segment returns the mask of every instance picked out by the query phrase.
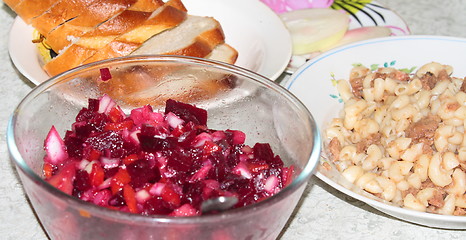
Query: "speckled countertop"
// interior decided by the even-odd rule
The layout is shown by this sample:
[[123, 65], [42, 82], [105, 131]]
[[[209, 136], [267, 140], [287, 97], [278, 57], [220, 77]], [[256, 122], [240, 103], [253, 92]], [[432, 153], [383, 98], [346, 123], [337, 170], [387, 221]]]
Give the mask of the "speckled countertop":
[[[341, 194], [315, 177], [310, 181], [296, 212], [282, 234], [280, 239], [288, 240], [309, 239], [379, 239], [466, 239], [466, 231], [436, 229], [420, 226], [395, 219], [380, 212], [365, 204]], [[2, 32], [0, 39], [0, 150], [0, 220], [0, 239], [30, 239], [39, 240], [47, 238], [25, 197], [21, 184], [12, 165], [9, 160], [5, 140], [5, 132], [8, 119], [14, 108], [25, 95], [32, 89], [33, 85], [16, 70], [9, 57], [8, 50], [8, 32], [16, 15], [1, 1], [0, 6], [0, 28]], [[446, 1], [436, 0], [411, 1], [399, 0], [377, 0], [382, 4], [396, 12], [406, 21], [413, 34], [442, 35], [466, 37], [466, 2], [462, 0], [450, 0]]]

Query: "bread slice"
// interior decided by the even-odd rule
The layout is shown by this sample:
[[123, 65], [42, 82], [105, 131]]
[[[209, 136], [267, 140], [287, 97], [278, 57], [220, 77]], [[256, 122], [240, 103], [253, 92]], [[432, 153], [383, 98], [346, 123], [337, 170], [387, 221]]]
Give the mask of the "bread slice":
[[19, 17], [23, 19], [23, 21], [29, 24], [31, 23], [32, 19], [40, 15], [46, 11], [54, 5], [60, 1], [58, 0], [4, 0], [4, 1]]
[[96, 51], [104, 46], [123, 33], [137, 27], [150, 17], [151, 13], [138, 11], [125, 10], [125, 11], [94, 29], [81, 36], [79, 40], [62, 51], [43, 66], [44, 70], [51, 76], [53, 76], [70, 69], [78, 66], [85, 60], [94, 54]]
[[220, 44], [214, 48], [212, 52], [207, 56], [205, 58], [207, 59], [224, 62], [226, 63], [233, 64], [237, 61], [238, 53], [236, 49], [235, 49], [231, 46], [225, 43], [222, 44]]
[[138, 0], [135, 4], [131, 6], [128, 10], [135, 11], [148, 12], [152, 12], [164, 5], [164, 1], [160, 0]]
[[32, 27], [33, 27], [46, 38], [48, 37], [48, 34], [60, 25], [82, 14], [86, 9], [90, 5], [98, 1], [99, 0], [61, 0], [54, 5], [44, 13], [32, 19], [31, 22]]
[[190, 15], [184, 22], [177, 27], [161, 33], [154, 36], [148, 40], [139, 48], [129, 55], [161, 54], [170, 55], [181, 55], [197, 57], [204, 57], [211, 53], [214, 48], [219, 44], [223, 43], [225, 39], [223, 31], [218, 21], [211, 17], [194, 16]]
[[[60, 54], [44, 65], [44, 69], [51, 77], [62, 72], [80, 65], [87, 59], [96, 53], [100, 49], [112, 41], [119, 36], [125, 33], [143, 25], [147, 20], [161, 14], [165, 11], [170, 11], [170, 9], [167, 10], [167, 6], [162, 6], [150, 13], [148, 12], [140, 11], [126, 10], [117, 16], [102, 24], [96, 28], [86, 33], [75, 43], [64, 49]], [[139, 9], [131, 7], [130, 9]]]
[[18, 4], [22, 1], [24, 0], [3, 0], [4, 3], [13, 10], [15, 9]]
[[165, 9], [161, 12], [150, 18], [140, 26], [132, 30], [121, 35], [99, 50], [92, 56], [84, 61], [83, 64], [111, 58], [124, 56], [128, 55], [143, 44], [149, 38], [162, 32], [176, 27], [185, 20], [187, 15], [186, 10], [180, 0], [171, 0], [164, 5]]
[[76, 40], [85, 33], [97, 27], [97, 25], [102, 23], [119, 14], [137, 2], [137, 0], [99, 0], [86, 7], [86, 11], [82, 11], [80, 15], [60, 25], [47, 34], [46, 43], [56, 52], [58, 52]]

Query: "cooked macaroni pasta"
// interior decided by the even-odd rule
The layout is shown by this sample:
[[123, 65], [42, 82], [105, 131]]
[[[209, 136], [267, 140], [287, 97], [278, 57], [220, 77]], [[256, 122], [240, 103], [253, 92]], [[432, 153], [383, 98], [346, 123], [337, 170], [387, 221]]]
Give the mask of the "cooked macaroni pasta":
[[391, 67], [380, 68], [374, 71], [362, 66], [353, 67], [348, 80], [337, 80], [337, 88], [344, 103], [344, 108], [339, 117], [332, 120], [324, 134], [329, 157], [347, 180], [382, 199], [392, 202], [406, 208], [440, 214], [457, 215], [466, 215], [466, 82], [463, 78], [452, 77], [453, 67], [435, 62], [431, 62], [420, 67], [415, 74], [408, 74]]

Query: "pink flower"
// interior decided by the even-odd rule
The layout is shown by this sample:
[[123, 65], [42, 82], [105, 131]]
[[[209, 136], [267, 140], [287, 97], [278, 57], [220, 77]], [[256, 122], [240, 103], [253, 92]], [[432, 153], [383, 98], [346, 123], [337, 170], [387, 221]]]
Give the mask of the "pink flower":
[[267, 5], [274, 11], [277, 13], [281, 13], [294, 10], [306, 8], [328, 8], [333, 2], [333, 0], [260, 0]]

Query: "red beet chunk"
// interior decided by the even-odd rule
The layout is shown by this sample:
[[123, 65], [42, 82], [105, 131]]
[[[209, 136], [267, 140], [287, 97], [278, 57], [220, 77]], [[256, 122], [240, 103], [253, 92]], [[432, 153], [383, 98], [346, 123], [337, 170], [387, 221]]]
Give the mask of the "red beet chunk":
[[207, 111], [203, 109], [198, 108], [192, 105], [180, 102], [170, 99], [166, 101], [165, 115], [166, 114], [170, 112], [171, 112], [175, 114], [184, 120], [188, 122], [191, 121], [199, 125], [206, 125], [207, 123]]
[[108, 153], [109, 155], [108, 157], [116, 158], [117, 157], [124, 157], [126, 154], [125, 150], [123, 147], [124, 142], [122, 136], [117, 133], [113, 131], [106, 131], [108, 132], [103, 132], [92, 137], [90, 137], [85, 140], [85, 144], [89, 144], [93, 148], [102, 152]]
[[127, 166], [127, 170], [131, 177], [131, 181], [130, 184], [131, 184], [133, 188], [139, 188], [147, 186], [159, 181], [161, 177], [158, 168], [154, 167], [155, 168], [151, 168], [148, 162], [149, 161], [142, 160], [138, 160], [128, 165]]

